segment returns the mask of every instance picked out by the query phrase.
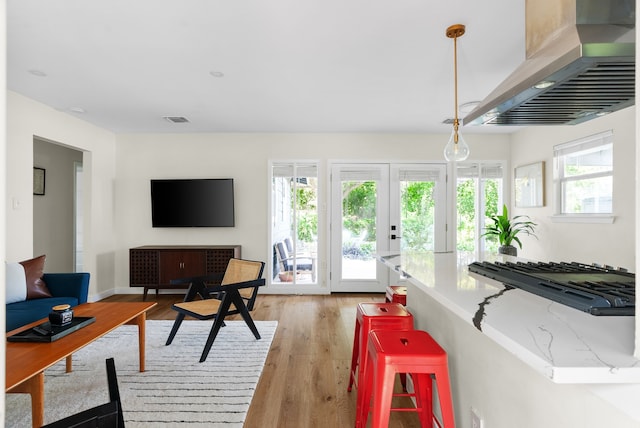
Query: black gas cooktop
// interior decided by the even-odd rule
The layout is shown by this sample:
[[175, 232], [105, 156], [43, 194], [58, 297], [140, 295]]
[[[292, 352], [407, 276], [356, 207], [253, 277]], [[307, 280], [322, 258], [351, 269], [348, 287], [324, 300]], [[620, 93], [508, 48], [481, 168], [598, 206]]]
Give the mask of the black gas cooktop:
[[588, 265], [576, 262], [562, 263], [551, 262], [547, 263], [537, 262], [474, 262], [469, 265], [469, 271], [497, 280], [508, 286], [521, 289], [594, 315], [635, 315], [635, 275], [623, 269], [608, 266]]

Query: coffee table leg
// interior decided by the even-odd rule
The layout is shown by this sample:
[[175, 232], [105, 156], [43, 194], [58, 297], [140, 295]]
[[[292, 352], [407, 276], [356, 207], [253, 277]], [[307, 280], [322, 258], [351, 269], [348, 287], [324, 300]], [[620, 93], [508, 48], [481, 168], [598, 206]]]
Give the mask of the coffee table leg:
[[140, 372], [145, 372], [145, 340], [146, 312], [143, 312], [125, 324], [132, 325], [138, 325], [139, 341], [139, 360]]
[[73, 368], [72, 367], [72, 355], [70, 355], [66, 357], [66, 361], [65, 365], [66, 373], [68, 373], [72, 372]]
[[139, 358], [140, 372], [145, 372], [145, 340], [146, 312], [143, 313], [136, 317], [136, 323], [138, 327], [139, 339]]
[[32, 403], [32, 426], [40, 428], [43, 424], [44, 418], [44, 372], [40, 372], [17, 386], [6, 392], [13, 393], [26, 393], [30, 394]]

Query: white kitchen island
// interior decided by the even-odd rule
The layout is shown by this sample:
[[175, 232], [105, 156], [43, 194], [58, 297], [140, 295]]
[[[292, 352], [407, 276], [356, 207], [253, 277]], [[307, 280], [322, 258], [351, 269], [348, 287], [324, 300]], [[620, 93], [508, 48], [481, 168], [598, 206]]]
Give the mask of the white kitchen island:
[[467, 265], [474, 261], [514, 260], [506, 256], [485, 256], [463, 253], [407, 253], [398, 254], [378, 254], [378, 260], [407, 278], [407, 307], [414, 315], [417, 328], [428, 331], [448, 352], [458, 427], [471, 427], [471, 408], [483, 419], [483, 428], [600, 427], [640, 427], [640, 361], [633, 357], [634, 343], [634, 316], [594, 316], [519, 289], [511, 289], [494, 280], [467, 271]]

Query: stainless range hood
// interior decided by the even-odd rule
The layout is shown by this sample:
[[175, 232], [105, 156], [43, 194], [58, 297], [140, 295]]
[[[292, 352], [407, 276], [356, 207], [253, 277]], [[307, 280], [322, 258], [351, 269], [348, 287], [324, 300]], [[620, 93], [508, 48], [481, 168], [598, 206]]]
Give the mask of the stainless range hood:
[[635, 104], [635, 0], [526, 0], [526, 60], [475, 109], [464, 118], [464, 125], [566, 125], [580, 123]]

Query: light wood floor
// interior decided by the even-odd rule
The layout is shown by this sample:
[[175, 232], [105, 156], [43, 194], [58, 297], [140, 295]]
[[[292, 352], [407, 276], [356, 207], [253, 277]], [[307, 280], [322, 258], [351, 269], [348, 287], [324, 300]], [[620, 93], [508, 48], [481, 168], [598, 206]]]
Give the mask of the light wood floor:
[[[258, 296], [252, 316], [255, 320], [275, 320], [279, 322], [269, 354], [246, 419], [245, 428], [332, 428], [353, 427], [355, 422], [356, 388], [347, 393], [356, 310], [356, 306], [359, 302], [384, 300], [384, 294], [335, 294], [326, 296], [270, 295]], [[157, 298], [151, 294], [147, 297], [147, 301], [157, 301], [158, 305], [147, 314], [148, 319], [174, 319], [175, 313], [170, 308], [171, 304], [182, 299], [180, 295], [161, 295]], [[390, 426], [396, 428], [411, 428], [420, 426], [415, 412], [392, 412]], [[142, 299], [142, 295], [114, 295], [104, 301], [138, 301]], [[405, 406], [407, 398], [394, 399], [394, 405]]]

